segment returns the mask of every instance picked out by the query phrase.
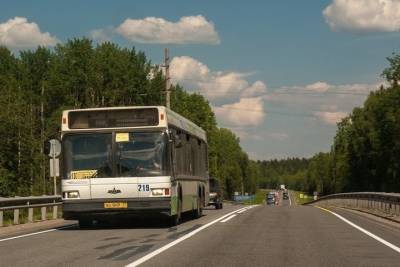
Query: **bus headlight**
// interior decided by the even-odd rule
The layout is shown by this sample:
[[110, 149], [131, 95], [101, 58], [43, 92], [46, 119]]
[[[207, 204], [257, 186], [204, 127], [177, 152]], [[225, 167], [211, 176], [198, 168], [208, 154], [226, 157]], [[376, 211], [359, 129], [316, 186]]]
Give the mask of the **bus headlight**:
[[68, 191], [70, 192], [65, 192], [66, 199], [67, 198], [69, 199], [74, 198], [79, 198], [79, 191]]

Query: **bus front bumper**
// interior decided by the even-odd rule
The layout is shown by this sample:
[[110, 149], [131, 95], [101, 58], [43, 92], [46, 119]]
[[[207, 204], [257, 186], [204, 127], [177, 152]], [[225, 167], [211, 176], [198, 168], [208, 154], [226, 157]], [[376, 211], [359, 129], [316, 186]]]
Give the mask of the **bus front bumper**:
[[[139, 214], [164, 214], [169, 215], [171, 210], [171, 197], [161, 197], [159, 198], [146, 198], [124, 199], [107, 199], [63, 200], [63, 215], [64, 219], [75, 219], [83, 215], [96, 214], [109, 214], [116, 213]], [[120, 208], [106, 208], [105, 203], [127, 203], [126, 207]]]

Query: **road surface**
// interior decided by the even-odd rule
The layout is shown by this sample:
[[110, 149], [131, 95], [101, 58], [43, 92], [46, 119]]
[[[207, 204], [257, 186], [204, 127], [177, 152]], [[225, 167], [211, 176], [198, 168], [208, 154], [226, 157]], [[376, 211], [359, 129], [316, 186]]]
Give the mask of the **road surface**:
[[237, 205], [225, 204], [222, 210], [208, 208], [200, 219], [186, 221], [177, 227], [169, 228], [158, 221], [150, 221], [112, 225], [103, 225], [87, 230], [80, 230], [77, 226], [66, 223], [65, 228], [43, 232], [36, 232], [23, 236], [0, 236], [0, 266], [121, 266], [141, 264], [141, 266], [400, 266], [400, 251], [394, 249], [400, 247], [400, 227], [344, 210], [333, 210], [338, 214], [356, 225], [365, 229], [386, 241], [395, 247], [391, 247], [375, 239], [327, 211], [315, 207], [307, 206], [290, 205], [289, 200], [284, 200], [277, 206], [262, 205], [251, 207]]

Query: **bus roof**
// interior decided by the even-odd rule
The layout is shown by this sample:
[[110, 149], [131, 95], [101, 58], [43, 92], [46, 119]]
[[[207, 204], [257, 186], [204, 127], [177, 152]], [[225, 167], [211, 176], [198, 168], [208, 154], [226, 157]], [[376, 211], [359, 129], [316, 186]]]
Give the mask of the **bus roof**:
[[[163, 106], [126, 106], [124, 107], [112, 107], [96, 108], [78, 109], [64, 110], [62, 117], [62, 125], [61, 129], [62, 133], [71, 132], [76, 132], [92, 130], [94, 131], [116, 129], [141, 129], [162, 128], [166, 128], [170, 125], [174, 126], [199, 138], [202, 140], [206, 141], [206, 134], [203, 129], [184, 117], [177, 113]], [[149, 126], [127, 127], [118, 127], [96, 128], [89, 128], [69, 129], [69, 112], [90, 111], [101, 111], [124, 110], [131, 110], [133, 109], [157, 109], [159, 118], [157, 125]]]

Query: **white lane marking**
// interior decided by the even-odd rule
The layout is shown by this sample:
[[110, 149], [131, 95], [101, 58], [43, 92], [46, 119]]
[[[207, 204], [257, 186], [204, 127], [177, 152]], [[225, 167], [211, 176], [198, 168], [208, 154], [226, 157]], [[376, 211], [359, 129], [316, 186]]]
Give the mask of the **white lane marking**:
[[47, 230], [37, 232], [26, 234], [21, 235], [7, 238], [1, 239], [0, 238], [0, 242], [8, 241], [9, 240], [18, 239], [20, 238], [32, 236], [46, 233], [56, 231], [62, 229], [69, 228], [77, 225], [75, 224], [71, 225], [69, 225], [57, 228], [55, 228]]
[[350, 225], [369, 236], [385, 245], [399, 253], [400, 253], [400, 248], [389, 242], [376, 235], [361, 227], [348, 220], [342, 216], [330, 210], [317, 206], [316, 207], [318, 208], [328, 212], [334, 215], [343, 221]]
[[127, 265], [125, 266], [128, 267], [134, 267], [139, 265], [145, 262], [159, 254], [172, 247], [193, 236], [199, 232], [220, 221], [227, 217], [232, 216], [230, 215], [234, 214], [243, 209], [243, 208], [236, 210], [226, 214], [204, 225], [185, 235], [175, 240], [156, 250], [146, 255]]
[[237, 214], [240, 214], [250, 209], [244, 209], [239, 211], [238, 210]]
[[228, 217], [223, 220], [219, 221], [222, 223], [224, 223], [237, 216], [239, 214], [234, 214]]

